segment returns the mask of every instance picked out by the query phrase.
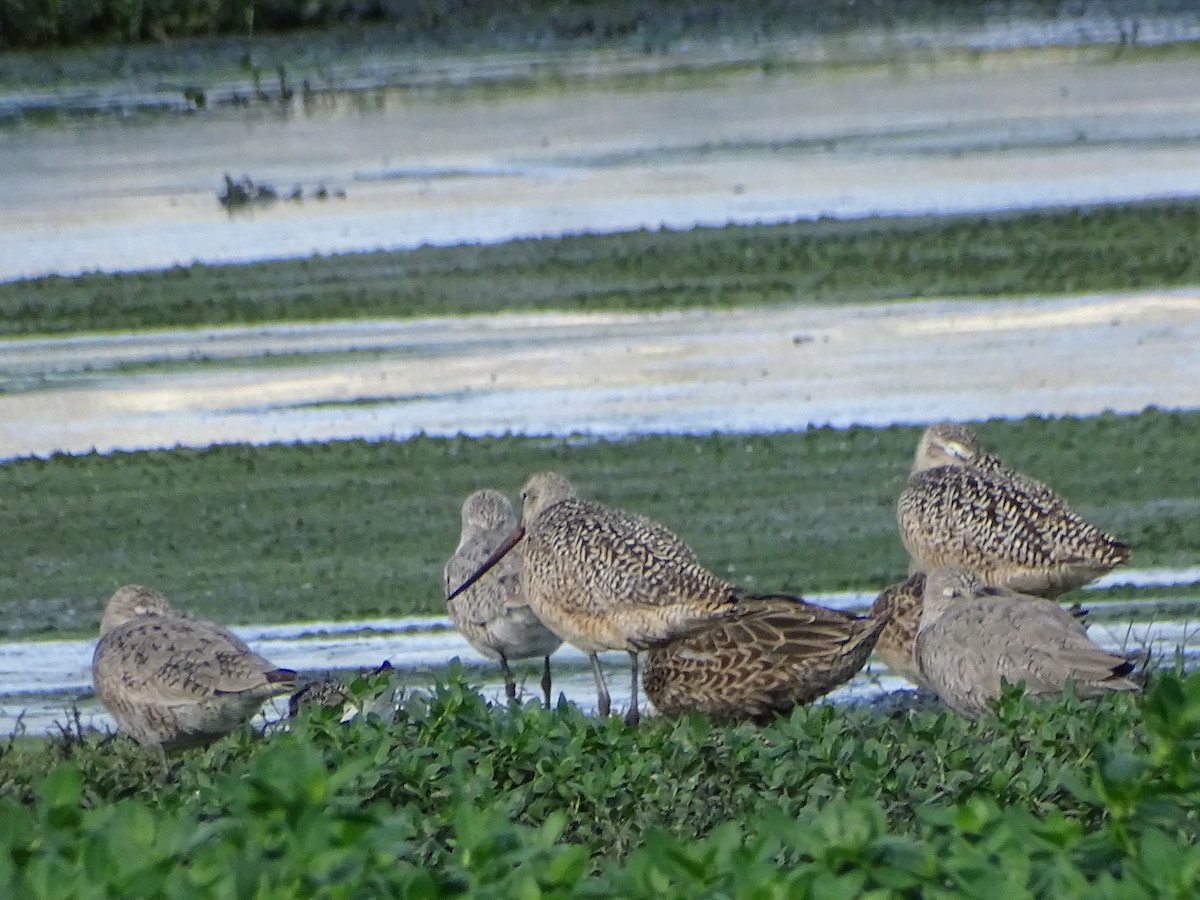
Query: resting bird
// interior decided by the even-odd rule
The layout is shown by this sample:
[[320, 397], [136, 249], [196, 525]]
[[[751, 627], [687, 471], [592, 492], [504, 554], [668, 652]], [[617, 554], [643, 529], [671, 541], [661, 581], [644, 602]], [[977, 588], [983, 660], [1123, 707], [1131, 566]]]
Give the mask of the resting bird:
[[860, 617], [784, 595], [743, 596], [732, 615], [698, 626], [694, 632], [654, 647], [647, 656], [642, 679], [647, 696], [661, 714], [673, 715], [694, 709], [724, 720], [747, 719], [762, 721], [818, 698], [853, 677], [863, 667], [888, 619]]
[[1086, 521], [1047, 485], [1009, 468], [985, 451], [973, 431], [959, 424], [943, 423], [927, 428], [919, 444], [910, 478], [898, 501], [897, 514], [900, 535], [912, 561], [910, 572], [927, 571], [943, 566], [964, 566], [978, 574], [986, 585], [1004, 585], [1020, 592], [1051, 598], [1083, 585], [1128, 560], [1129, 546]]
[[741, 592], [700, 565], [690, 548], [670, 530], [646, 518], [579, 497], [573, 485], [559, 473], [545, 472], [533, 475], [524, 487], [522, 522], [489, 558], [450, 595], [450, 600], [467, 589], [524, 537], [524, 564], [522, 580], [527, 601], [539, 619], [555, 634], [588, 654], [596, 683], [599, 713], [606, 716], [612, 707], [597, 655], [604, 650], [625, 649], [633, 663], [630, 705], [625, 721], [638, 722], [638, 651], [691, 631], [699, 624], [731, 614], [736, 607]]
[[92, 674], [97, 697], [122, 730], [142, 744], [168, 751], [207, 744], [249, 721], [266, 700], [295, 690], [296, 672], [277, 667], [254, 652], [240, 639], [220, 625], [188, 617], [173, 610], [161, 593], [139, 585], [125, 585], [109, 599], [101, 622], [100, 638], [93, 655]]
[[888, 586], [881, 592], [871, 606], [870, 614], [873, 618], [887, 616], [888, 620], [875, 643], [875, 651], [893, 673], [920, 687], [924, 685], [919, 673], [914, 653], [914, 642], [921, 618], [925, 585], [925, 573], [916, 571], [903, 582]]
[[[512, 551], [485, 576], [467, 590], [447, 601], [448, 611], [457, 629], [479, 653], [500, 662], [508, 699], [516, 698], [516, 686], [509, 664], [510, 660], [534, 657], [544, 658], [542, 685], [545, 707], [551, 707], [550, 655], [561, 646], [562, 640], [543, 625], [528, 604], [521, 582], [522, 552], [518, 547]], [[518, 524], [518, 518], [508, 498], [493, 489], [481, 489], [471, 494], [463, 504], [461, 514], [461, 539], [456, 551], [444, 566], [444, 588], [447, 596], [489, 557]]]
[[1079, 697], [1095, 696], [1108, 691], [1138, 691], [1138, 685], [1127, 677], [1134, 671], [1134, 662], [1097, 646], [1087, 635], [1083, 622], [1055, 602], [1020, 594], [1008, 588], [986, 587], [978, 577], [962, 567], [939, 568], [927, 573], [922, 617], [915, 644], [915, 654], [921, 677], [952, 708], [972, 720], [988, 712], [988, 702], [1001, 696], [1001, 678], [1012, 684], [1024, 682], [1027, 695], [1035, 697], [1060, 694], [1069, 679]]

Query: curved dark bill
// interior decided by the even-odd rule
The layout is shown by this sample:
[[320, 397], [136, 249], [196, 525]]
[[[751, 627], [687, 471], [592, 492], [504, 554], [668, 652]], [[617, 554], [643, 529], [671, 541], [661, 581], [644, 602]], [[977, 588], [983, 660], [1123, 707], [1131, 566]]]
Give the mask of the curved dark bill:
[[447, 597], [447, 601], [451, 600], [469, 588], [484, 575], [518, 543], [525, 536], [525, 529], [523, 524], [519, 524], [514, 530], [481, 566]]

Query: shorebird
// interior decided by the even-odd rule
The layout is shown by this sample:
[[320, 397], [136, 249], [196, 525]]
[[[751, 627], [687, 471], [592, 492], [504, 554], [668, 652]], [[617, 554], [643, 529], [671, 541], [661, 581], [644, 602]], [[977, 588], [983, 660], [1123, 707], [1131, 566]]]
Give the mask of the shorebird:
[[625, 649], [631, 657], [632, 681], [627, 723], [638, 722], [638, 651], [690, 631], [701, 622], [731, 614], [740, 598], [736, 588], [702, 567], [689, 547], [670, 530], [644, 517], [580, 498], [571, 482], [556, 472], [533, 474], [522, 491], [523, 510], [521, 523], [480, 568], [450, 595], [451, 599], [467, 589], [524, 537], [523, 583], [527, 599], [535, 614], [550, 630], [588, 655], [596, 683], [599, 713], [609, 715], [611, 703], [597, 655], [604, 650]]
[[816, 605], [787, 595], [743, 596], [732, 615], [698, 626], [693, 632], [650, 649], [644, 668], [643, 684], [648, 697], [661, 714], [675, 715], [692, 709], [723, 720], [746, 719], [761, 721], [818, 698], [853, 677], [865, 663], [888, 618], [866, 618]]
[[1009, 468], [985, 450], [972, 430], [954, 423], [942, 423], [928, 427], [920, 440], [909, 480], [897, 503], [899, 533], [912, 561], [910, 572], [931, 570], [938, 567], [960, 565], [976, 572], [985, 584], [1007, 586], [1021, 592], [1051, 598], [1082, 585], [1126, 562], [1130, 553], [1127, 545], [1086, 521], [1046, 484]]
[[1134, 663], [1095, 644], [1087, 635], [1084, 625], [1073, 613], [1048, 600], [1018, 593], [1009, 588], [985, 585], [975, 574], [961, 567], [939, 568], [927, 573], [922, 616], [915, 643], [915, 654], [921, 677], [949, 706], [970, 719], [986, 714], [988, 701], [1001, 696], [1002, 678], [1013, 684], [1024, 682], [1026, 694], [1035, 697], [1060, 694], [1068, 681], [1072, 681], [1078, 697], [1095, 696], [1108, 691], [1138, 691], [1138, 685], [1126, 677], [1134, 671]]
[[141, 744], [165, 751], [205, 745], [249, 721], [267, 699], [293, 691], [296, 685], [296, 672], [277, 667], [254, 652], [240, 639], [220, 625], [188, 617], [172, 609], [161, 593], [139, 585], [127, 585], [117, 590], [108, 602], [101, 621], [100, 638], [93, 655], [92, 674], [96, 695], [123, 730]]
[[360, 714], [367, 715], [374, 714], [386, 719], [391, 719], [404, 692], [403, 687], [396, 683], [396, 679], [390, 678], [383, 688], [361, 697], [357, 696], [351, 685], [356, 678], [374, 678], [382, 674], [395, 675], [395, 668], [386, 660], [374, 669], [360, 671], [350, 676], [340, 676], [332, 674], [310, 681], [290, 696], [288, 703], [288, 715], [293, 718], [299, 715], [302, 709], [308, 707], [336, 708], [342, 712], [340, 720], [343, 724]]
[[[928, 688], [920, 673], [915, 654], [915, 641], [923, 613], [926, 576], [924, 572], [914, 572], [904, 581], [889, 586], [881, 592], [871, 606], [870, 613], [872, 618], [891, 616], [875, 644], [875, 651], [892, 672], [920, 688]], [[1078, 602], [1066, 611], [1080, 623], [1086, 623], [1087, 611]]]
[[893, 673], [920, 687], [924, 686], [914, 655], [914, 642], [922, 614], [925, 577], [924, 572], [914, 572], [905, 581], [887, 586], [871, 605], [870, 614], [872, 618], [888, 616], [887, 621], [875, 645], [875, 651]]
[[[550, 657], [561, 645], [562, 640], [542, 624], [526, 600], [521, 580], [522, 550], [516, 548], [495, 565], [489, 573], [470, 588], [447, 601], [448, 611], [457, 629], [476, 650], [488, 658], [499, 659], [509, 700], [516, 698], [516, 686], [509, 664], [510, 660], [537, 657], [544, 658], [542, 685], [544, 703], [547, 709], [551, 707], [551, 684]], [[520, 522], [511, 503], [504, 494], [492, 489], [482, 489], [470, 494], [461, 507], [461, 541], [444, 568], [444, 588], [447, 597], [490, 556]]]

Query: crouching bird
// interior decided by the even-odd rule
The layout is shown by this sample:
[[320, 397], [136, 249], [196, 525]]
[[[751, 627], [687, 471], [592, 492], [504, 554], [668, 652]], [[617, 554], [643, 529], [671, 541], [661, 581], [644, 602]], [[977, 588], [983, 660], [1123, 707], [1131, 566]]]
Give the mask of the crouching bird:
[[748, 719], [760, 722], [816, 699], [849, 680], [863, 667], [887, 622], [887, 617], [862, 617], [810, 603], [788, 595], [743, 596], [732, 615], [698, 626], [693, 632], [656, 646], [649, 651], [643, 673], [643, 683], [648, 699], [664, 715], [674, 715], [691, 710], [704, 712], [720, 720]]
[[92, 659], [93, 684], [98, 698], [123, 731], [142, 744], [168, 751], [207, 744], [249, 721], [267, 699], [292, 692], [296, 686], [296, 672], [278, 667], [254, 652], [236, 635], [215, 623], [194, 619], [172, 609], [162, 594], [141, 585], [127, 585], [117, 590], [108, 602], [100, 625], [100, 637]]

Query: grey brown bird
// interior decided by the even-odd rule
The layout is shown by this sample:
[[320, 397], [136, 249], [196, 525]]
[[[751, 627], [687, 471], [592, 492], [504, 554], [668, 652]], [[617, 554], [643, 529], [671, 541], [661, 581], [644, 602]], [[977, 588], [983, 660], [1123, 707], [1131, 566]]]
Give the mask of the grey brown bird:
[[[904, 581], [889, 586], [881, 592], [871, 606], [870, 613], [872, 618], [891, 616], [875, 644], [875, 651], [892, 672], [919, 687], [927, 687], [920, 674], [915, 655], [915, 640], [923, 612], [926, 577], [924, 572], [915, 572]], [[1066, 611], [1082, 623], [1086, 621], [1087, 611], [1077, 602]]]
[[[537, 657], [544, 659], [542, 684], [545, 708], [551, 707], [551, 684], [550, 655], [561, 646], [562, 640], [542, 624], [526, 600], [521, 578], [523, 549], [517, 546], [470, 588], [447, 601], [448, 611], [457, 629], [476, 650], [486, 657], [499, 660], [505, 681], [507, 698], [516, 698], [516, 686], [509, 664], [510, 660]], [[519, 519], [506, 495], [492, 489], [474, 491], [464, 502], [461, 511], [461, 536], [459, 545], [444, 567], [444, 588], [447, 597], [491, 555], [518, 525]]]
[[1001, 696], [1001, 678], [1013, 684], [1024, 681], [1026, 694], [1035, 697], [1061, 694], [1067, 682], [1072, 680], [1077, 696], [1095, 696], [1108, 691], [1137, 691], [1139, 686], [1129, 678], [1135, 663], [1098, 646], [1087, 635], [1083, 622], [1055, 602], [984, 584], [975, 574], [958, 566], [927, 572], [923, 612], [915, 644], [915, 654], [921, 677], [949, 706], [970, 719], [986, 714], [989, 701]]
[[626, 722], [638, 721], [638, 651], [690, 631], [699, 623], [730, 614], [738, 604], [739, 591], [701, 566], [691, 549], [669, 529], [644, 517], [580, 498], [571, 482], [558, 473], [544, 472], [533, 475], [523, 488], [523, 520], [489, 560], [451, 594], [451, 598], [464, 591], [524, 537], [523, 581], [527, 600], [539, 619], [553, 632], [588, 655], [597, 687], [599, 712], [608, 715], [611, 705], [597, 653], [621, 648], [629, 652], [632, 665], [632, 686]]
[[267, 699], [294, 691], [297, 673], [277, 667], [254, 652], [230, 631], [214, 623], [193, 619], [173, 610], [161, 593], [139, 585], [127, 585], [117, 590], [108, 602], [101, 621], [100, 638], [93, 655], [92, 672], [95, 693], [122, 730], [142, 744], [167, 751], [205, 745], [249, 721]]
[[914, 654], [914, 642], [921, 618], [925, 585], [925, 573], [915, 571], [905, 581], [890, 585], [881, 592], [871, 606], [870, 613], [872, 618], [888, 617], [875, 645], [875, 651], [892, 672], [919, 687], [924, 685], [920, 675]]
[[888, 618], [867, 618], [817, 605], [786, 595], [743, 596], [732, 615], [700, 625], [691, 633], [651, 648], [643, 670], [643, 683], [647, 696], [661, 714], [674, 715], [694, 709], [722, 720], [747, 719], [761, 721], [818, 698], [852, 678], [864, 665]]
[[899, 533], [912, 561], [910, 571], [928, 571], [941, 566], [963, 566], [977, 573], [985, 584], [1007, 586], [1021, 592], [1051, 598], [1087, 583], [1128, 560], [1129, 546], [1086, 521], [1046, 484], [1009, 468], [984, 450], [973, 430], [955, 423], [943, 423], [927, 428], [918, 446], [912, 472], [897, 504]]

